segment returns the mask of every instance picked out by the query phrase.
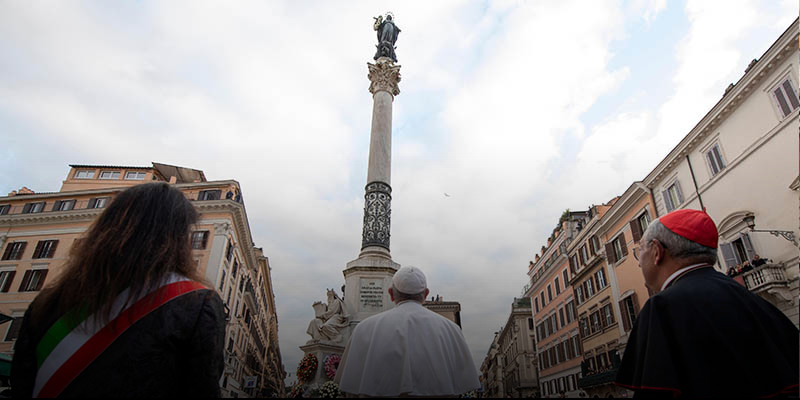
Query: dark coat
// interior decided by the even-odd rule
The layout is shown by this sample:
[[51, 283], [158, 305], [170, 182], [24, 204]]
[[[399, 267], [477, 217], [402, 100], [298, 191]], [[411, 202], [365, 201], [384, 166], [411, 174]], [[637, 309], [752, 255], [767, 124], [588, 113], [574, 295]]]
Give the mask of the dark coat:
[[618, 385], [634, 390], [637, 396], [650, 395], [683, 396], [695, 398], [749, 398], [792, 393], [797, 396], [800, 369], [798, 365], [799, 342], [798, 329], [781, 311], [733, 280], [711, 268], [702, 268], [688, 273], [648, 300], [637, 317], [623, 356], [616, 381]]
[[[185, 294], [161, 306], [135, 323], [115, 341], [66, 387], [60, 397], [220, 397], [219, 381], [224, 368], [223, 351], [226, 320], [221, 299], [213, 290], [201, 290]], [[46, 311], [40, 296], [35, 299], [26, 312], [15, 347], [11, 374], [12, 396], [31, 398], [37, 370], [35, 349], [44, 334], [60, 316], [50, 307]]]

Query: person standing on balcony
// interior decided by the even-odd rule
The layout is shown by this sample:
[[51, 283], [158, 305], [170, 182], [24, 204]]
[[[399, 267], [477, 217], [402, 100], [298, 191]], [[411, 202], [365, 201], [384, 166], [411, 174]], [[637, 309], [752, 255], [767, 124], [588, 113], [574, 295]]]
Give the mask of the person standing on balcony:
[[[637, 317], [620, 366], [615, 384], [635, 391], [636, 397], [683, 397], [687, 398], [797, 396], [800, 371], [798, 356], [800, 352], [798, 329], [784, 314], [771, 304], [713, 268], [717, 260], [718, 231], [712, 219], [703, 211], [683, 209], [672, 212], [651, 223], [641, 238], [642, 247], [634, 252], [641, 268], [647, 288], [655, 293], [646, 303]], [[744, 375], [731, 374], [730, 371], [749, 371]]]
[[190, 397], [220, 397], [219, 380], [224, 368], [223, 345], [226, 324], [222, 301], [215, 291], [202, 284], [192, 257], [190, 232], [199, 215], [181, 192], [164, 183], [150, 183], [135, 186], [120, 193], [94, 223], [84, 238], [73, 248], [64, 270], [54, 284], [50, 285], [37, 296], [26, 312], [15, 348], [11, 372], [13, 397]]

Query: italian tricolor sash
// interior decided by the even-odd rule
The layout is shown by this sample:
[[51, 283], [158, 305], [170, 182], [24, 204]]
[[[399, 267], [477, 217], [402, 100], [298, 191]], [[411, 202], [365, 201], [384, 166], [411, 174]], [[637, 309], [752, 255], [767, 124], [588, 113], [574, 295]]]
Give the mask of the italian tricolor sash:
[[137, 321], [159, 307], [180, 296], [197, 290], [206, 289], [203, 285], [173, 273], [161, 287], [140, 296], [124, 307], [129, 291], [125, 290], [115, 299], [109, 321], [106, 325], [96, 324], [93, 315], [88, 315], [84, 309], [63, 316], [51, 326], [37, 346], [36, 351], [38, 369], [33, 392], [33, 397], [56, 397], [89, 365], [124, 332]]

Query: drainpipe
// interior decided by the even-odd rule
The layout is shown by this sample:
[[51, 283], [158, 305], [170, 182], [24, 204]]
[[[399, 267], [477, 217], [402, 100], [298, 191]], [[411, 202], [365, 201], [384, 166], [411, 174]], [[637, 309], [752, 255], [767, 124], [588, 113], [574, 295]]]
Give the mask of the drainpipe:
[[699, 192], [699, 190], [693, 169], [690, 159], [688, 154], [687, 153], [686, 158], [692, 177], [697, 196], [701, 207], [702, 211], [706, 212], [706, 209], [703, 203], [702, 198]]

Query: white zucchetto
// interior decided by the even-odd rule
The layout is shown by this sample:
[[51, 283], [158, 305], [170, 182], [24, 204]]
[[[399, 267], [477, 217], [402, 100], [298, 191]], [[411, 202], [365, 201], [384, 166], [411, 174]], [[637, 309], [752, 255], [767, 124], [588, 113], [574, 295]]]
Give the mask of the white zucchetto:
[[403, 266], [393, 275], [392, 282], [393, 286], [399, 291], [405, 294], [417, 294], [423, 292], [427, 287], [426, 278], [424, 274], [419, 268], [412, 266]]

